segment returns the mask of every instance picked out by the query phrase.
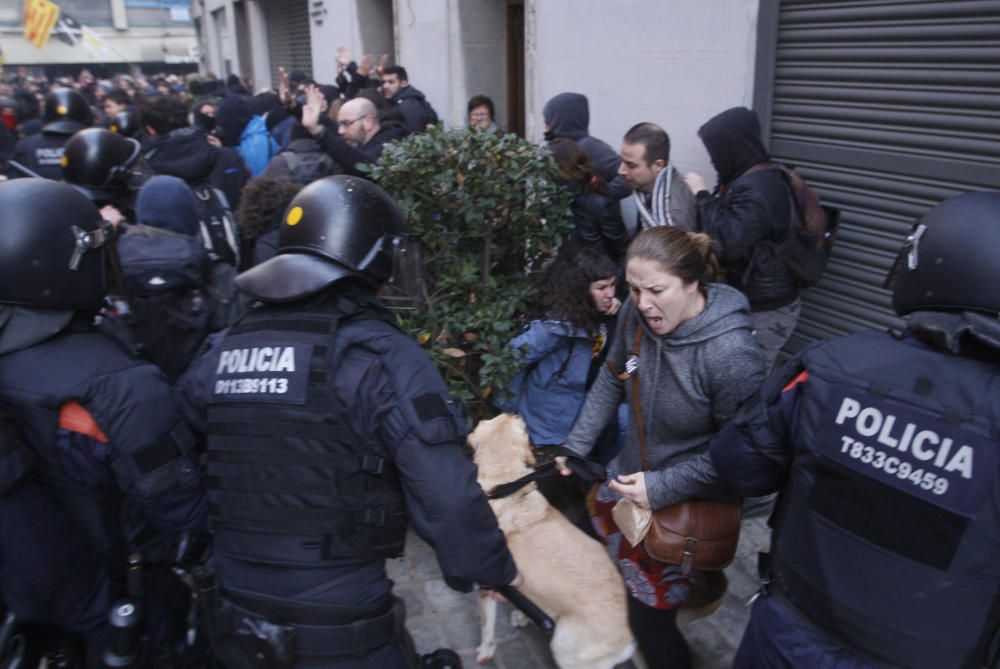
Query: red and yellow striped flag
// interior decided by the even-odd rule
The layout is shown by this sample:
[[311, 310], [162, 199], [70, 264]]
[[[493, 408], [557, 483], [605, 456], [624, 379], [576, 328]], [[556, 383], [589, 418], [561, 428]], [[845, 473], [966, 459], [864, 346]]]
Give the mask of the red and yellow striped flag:
[[44, 48], [57, 21], [61, 8], [56, 4], [47, 0], [25, 0], [24, 9], [24, 35], [26, 39], [39, 49]]

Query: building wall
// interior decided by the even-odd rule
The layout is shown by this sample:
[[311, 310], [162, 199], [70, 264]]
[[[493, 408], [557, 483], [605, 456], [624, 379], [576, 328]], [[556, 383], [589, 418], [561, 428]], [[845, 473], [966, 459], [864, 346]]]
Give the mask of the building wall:
[[173, 0], [152, 10], [136, 0], [59, 0], [61, 10], [94, 32], [105, 44], [104, 50], [89, 50], [79, 42], [73, 46], [63, 41], [53, 32], [44, 48], [38, 49], [23, 37], [24, 8], [21, 2], [0, 2], [0, 42], [7, 65], [78, 65], [82, 67], [94, 64], [124, 65], [149, 64], [154, 72], [157, 64], [190, 64], [197, 60], [197, 39], [195, 31], [186, 15], [186, 7]]
[[[528, 138], [541, 141], [543, 130], [542, 108], [547, 100], [563, 91], [577, 91], [589, 96], [591, 112], [591, 133], [617, 148], [626, 129], [638, 121], [653, 121], [663, 126], [672, 137], [672, 158], [682, 170], [697, 170], [711, 181], [715, 174], [695, 131], [707, 118], [731, 106], [752, 104], [758, 0], [530, 0], [525, 0], [526, 30], [526, 122]], [[310, 0], [313, 76], [320, 82], [332, 82], [336, 75], [336, 49], [346, 45], [356, 60], [366, 51], [378, 54], [394, 42], [395, 62], [406, 66], [412, 85], [424, 92], [447, 125], [464, 125], [467, 98], [481, 92], [494, 98], [501, 121], [506, 115], [506, 0]], [[229, 52], [222, 59], [232, 63], [240, 62], [235, 49], [247, 48], [257, 56], [251, 25], [249, 37], [230, 32], [216, 49]], [[232, 18], [232, 0], [194, 0], [192, 6], [203, 5], [206, 13], [229, 5], [228, 14]], [[225, 68], [210, 61], [205, 64], [219, 73]], [[266, 0], [243, 0], [248, 8]], [[205, 40], [205, 48], [212, 53], [211, 40]], [[264, 79], [255, 72], [259, 86]]]
[[527, 0], [527, 21], [534, 24], [534, 52], [528, 54], [528, 64], [533, 64], [534, 78], [529, 75], [527, 111], [528, 136], [538, 139], [542, 134], [544, 102], [560, 92], [573, 91], [589, 96], [592, 134], [617, 148], [625, 131], [638, 121], [652, 121], [664, 127], [672, 139], [672, 158], [681, 170], [696, 170], [712, 181], [715, 173], [696, 133], [701, 124], [717, 112], [736, 105], [752, 106], [758, 0], [619, 0]]

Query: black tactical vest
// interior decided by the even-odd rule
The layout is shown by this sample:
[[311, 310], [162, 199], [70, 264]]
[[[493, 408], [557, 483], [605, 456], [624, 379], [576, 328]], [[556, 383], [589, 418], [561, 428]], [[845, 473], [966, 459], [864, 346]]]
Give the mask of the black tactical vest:
[[320, 568], [399, 556], [402, 552], [406, 526], [404, 499], [393, 463], [378, 455], [372, 447], [375, 436], [354, 433], [343, 405], [333, 393], [330, 375], [336, 373], [335, 338], [338, 327], [345, 320], [384, 318], [383, 312], [370, 304], [341, 297], [334, 302], [297, 310], [275, 306], [254, 310], [229, 331], [214, 360], [209, 409], [207, 482], [216, 552], [236, 559], [276, 566]]
[[887, 334], [866, 333], [824, 343], [802, 354], [808, 377], [802, 391], [794, 436], [794, 464], [779, 509], [774, 541], [773, 577], [781, 592], [812, 620], [856, 652], [878, 662], [914, 668], [980, 667], [1000, 620], [1000, 597], [1000, 492], [997, 485], [1000, 448], [1000, 367], [895, 340]]

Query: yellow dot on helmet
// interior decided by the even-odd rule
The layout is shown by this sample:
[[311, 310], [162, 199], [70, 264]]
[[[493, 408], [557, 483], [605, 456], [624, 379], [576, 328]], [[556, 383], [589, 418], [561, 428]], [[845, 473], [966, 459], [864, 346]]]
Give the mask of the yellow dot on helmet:
[[60, 157], [60, 164], [63, 168], [67, 167], [69, 160], [68, 162], [68, 158], [65, 154]]
[[291, 209], [288, 213], [286, 219], [286, 223], [290, 226], [294, 226], [298, 224], [302, 218], [303, 214], [303, 210], [300, 206], [296, 206]]
[[66, 115], [68, 112], [68, 108], [64, 105], [59, 105], [56, 109], [57, 114], [62, 115]]
[[117, 133], [119, 129], [118, 128], [116, 125], [112, 124], [109, 129], [110, 129], [110, 131]]

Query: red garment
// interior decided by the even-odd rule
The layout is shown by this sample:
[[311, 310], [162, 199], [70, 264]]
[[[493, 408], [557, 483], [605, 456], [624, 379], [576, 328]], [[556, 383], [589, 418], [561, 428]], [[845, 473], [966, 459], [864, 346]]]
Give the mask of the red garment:
[[687, 597], [690, 587], [690, 580], [683, 575], [679, 566], [665, 564], [654, 560], [648, 556], [642, 546], [633, 546], [625, 539], [612, 517], [612, 509], [620, 498], [605, 482], [592, 489], [587, 498], [587, 505], [593, 527], [621, 572], [627, 587], [634, 598], [646, 605], [658, 609], [670, 609], [679, 608]]

